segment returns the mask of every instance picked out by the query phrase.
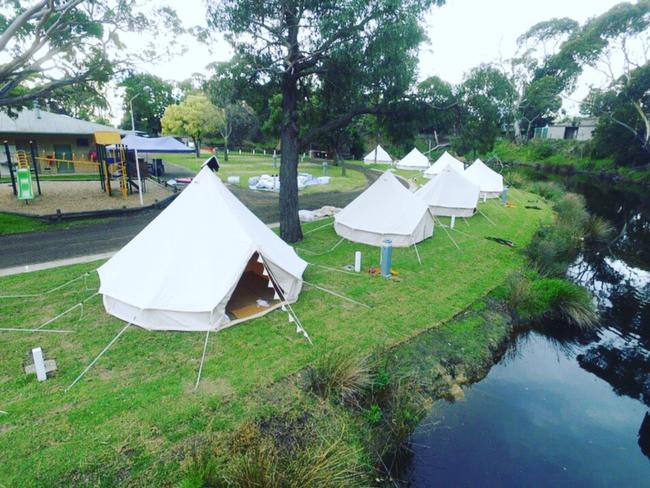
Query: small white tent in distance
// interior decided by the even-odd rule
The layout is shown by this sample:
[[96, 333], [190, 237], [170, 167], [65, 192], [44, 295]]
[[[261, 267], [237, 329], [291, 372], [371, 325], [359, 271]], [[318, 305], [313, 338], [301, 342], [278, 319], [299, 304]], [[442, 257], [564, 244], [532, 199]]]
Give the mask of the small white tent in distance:
[[426, 170], [430, 165], [428, 158], [423, 154], [416, 148], [414, 147], [407, 155], [398, 162], [397, 161], [396, 167], [400, 169], [413, 170]]
[[390, 164], [394, 163], [390, 155], [380, 146], [379, 144], [375, 149], [365, 156], [363, 160], [365, 164]]
[[303, 285], [302, 275], [307, 265], [297, 254], [239, 201], [206, 165], [187, 188], [169, 206], [122, 249], [98, 269], [105, 311], [127, 322], [152, 330], [199, 331], [217, 330], [266, 313], [282, 305], [296, 301]]
[[470, 181], [461, 174], [450, 167], [447, 167], [435, 178], [431, 180], [414, 194], [414, 195], [427, 205], [432, 214], [438, 216], [461, 217], [470, 217], [475, 213], [477, 208], [480, 190], [479, 186]]
[[424, 173], [424, 176], [428, 178], [432, 178], [436, 176], [442, 172], [447, 166], [451, 166], [455, 170], [458, 172], [464, 172], [464, 164], [446, 151], [438, 158], [438, 159], [435, 163], [428, 168]]
[[433, 232], [433, 220], [425, 205], [403, 186], [391, 172], [387, 171], [382, 175], [360, 195], [336, 215], [334, 226], [336, 233], [340, 236], [351, 241], [376, 246], [380, 246], [383, 240], [390, 239], [395, 247], [408, 247], [431, 236]]
[[471, 181], [479, 186], [481, 190], [481, 197], [486, 198], [498, 198], [503, 191], [503, 176], [490, 168], [480, 159], [476, 159], [474, 163], [467, 168], [464, 172], [464, 176]]

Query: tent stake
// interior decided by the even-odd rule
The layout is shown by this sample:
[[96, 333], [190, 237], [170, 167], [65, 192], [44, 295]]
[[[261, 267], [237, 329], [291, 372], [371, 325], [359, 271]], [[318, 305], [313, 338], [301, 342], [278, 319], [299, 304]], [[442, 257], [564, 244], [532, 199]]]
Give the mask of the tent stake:
[[195, 391], [197, 391], [201, 377], [203, 367], [205, 359], [210, 331], [210, 329], [208, 329], [205, 339], [203, 351], [200, 365], [194, 390]]
[[337, 297], [355, 304], [371, 309], [372, 307], [340, 294], [317, 285], [305, 281], [302, 282], [307, 285]]
[[70, 390], [91, 368], [101, 357], [119, 338], [127, 329], [132, 323], [128, 323], [110, 342], [99, 354], [82, 372], [64, 391], [66, 392]]

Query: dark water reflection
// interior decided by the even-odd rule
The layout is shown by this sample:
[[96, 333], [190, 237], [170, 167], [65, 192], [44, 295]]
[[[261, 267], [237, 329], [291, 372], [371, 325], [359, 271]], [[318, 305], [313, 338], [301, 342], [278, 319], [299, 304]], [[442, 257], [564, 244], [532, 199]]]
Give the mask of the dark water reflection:
[[564, 182], [570, 190], [584, 195], [590, 212], [608, 220], [614, 226], [616, 241], [581, 255], [570, 271], [570, 276], [592, 290], [601, 310], [602, 320], [597, 332], [576, 337], [557, 334], [558, 324], [547, 324], [543, 333], [531, 333], [520, 336], [501, 362], [493, 368], [484, 380], [466, 389], [466, 399], [453, 404], [440, 402], [413, 436], [413, 455], [409, 470], [402, 477], [409, 486], [650, 486], [650, 348], [650, 194], [648, 190], [602, 184], [586, 179], [571, 179]]

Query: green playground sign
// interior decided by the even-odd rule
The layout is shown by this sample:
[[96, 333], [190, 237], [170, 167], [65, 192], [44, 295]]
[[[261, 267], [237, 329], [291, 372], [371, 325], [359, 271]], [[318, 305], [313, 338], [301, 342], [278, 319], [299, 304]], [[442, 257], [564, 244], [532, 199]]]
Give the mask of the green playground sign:
[[31, 171], [27, 168], [21, 168], [17, 170], [17, 187], [18, 193], [17, 198], [20, 200], [29, 200], [34, 198], [34, 195], [32, 186]]

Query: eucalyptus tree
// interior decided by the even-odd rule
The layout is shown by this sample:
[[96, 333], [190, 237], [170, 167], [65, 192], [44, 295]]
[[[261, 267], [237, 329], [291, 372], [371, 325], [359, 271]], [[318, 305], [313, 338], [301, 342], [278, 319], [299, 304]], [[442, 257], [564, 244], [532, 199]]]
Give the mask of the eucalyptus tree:
[[120, 86], [124, 88], [123, 101], [123, 107], [124, 115], [120, 126], [125, 129], [131, 129], [131, 115], [133, 119], [136, 130], [144, 131], [151, 135], [157, 136], [162, 132], [161, 119], [167, 106], [176, 102], [173, 84], [157, 76], [146, 73], [131, 73], [120, 82]]
[[593, 88], [587, 98], [583, 101], [582, 108], [585, 113], [599, 117], [600, 121], [596, 131], [596, 143], [601, 152], [613, 154], [620, 163], [647, 162], [650, 146], [650, 1], [642, 0], [634, 4], [622, 3], [588, 22], [583, 26], [581, 40], [582, 44], [591, 47], [585, 63], [600, 73], [606, 81], [603, 87]]
[[[295, 242], [302, 238], [298, 212], [297, 168], [299, 151], [305, 142], [344, 127], [360, 115], [381, 112], [386, 105], [402, 96], [405, 82], [413, 82], [417, 48], [426, 37], [420, 23], [424, 13], [434, 4], [442, 4], [442, 0], [274, 0], [262, 2], [251, 0], [210, 0], [208, 4], [210, 26], [226, 33], [237, 54], [247, 60], [252, 69], [277, 82], [281, 96], [281, 118], [280, 127], [281, 152], [280, 233], [287, 242]], [[319, 88], [328, 79], [330, 83], [341, 83], [340, 97], [350, 102], [341, 112], [331, 113], [316, 126], [301, 131], [299, 113], [305, 102], [303, 87]], [[341, 57], [354, 61], [345, 72], [345, 80], [339, 80], [331, 70], [340, 65], [334, 61]], [[348, 83], [351, 91], [344, 89]], [[329, 78], [324, 76], [330, 69]]]
[[[41, 0], [35, 1], [13, 0], [3, 2], [0, 6], [0, 110], [12, 110], [28, 104], [35, 100], [49, 96], [53, 91], [70, 86], [84, 86], [97, 91], [110, 80], [115, 70], [125, 66], [126, 47], [119, 37], [123, 32], [162, 31], [179, 31], [181, 26], [173, 10], [164, 6], [144, 7], [136, 0]], [[150, 58], [154, 50], [147, 48], [143, 54]]]

